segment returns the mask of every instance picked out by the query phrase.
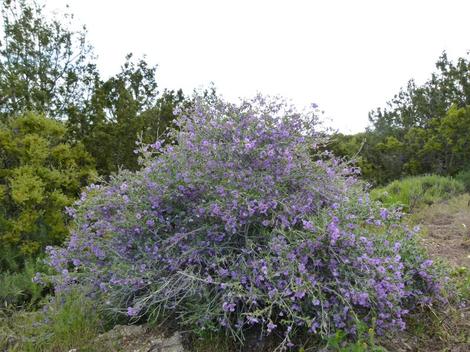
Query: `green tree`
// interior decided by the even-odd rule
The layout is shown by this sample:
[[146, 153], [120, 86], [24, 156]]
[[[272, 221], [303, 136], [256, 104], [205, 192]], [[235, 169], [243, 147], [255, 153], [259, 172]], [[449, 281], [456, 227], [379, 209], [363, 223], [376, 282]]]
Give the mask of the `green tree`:
[[402, 151], [402, 147], [398, 141], [393, 137], [388, 139], [382, 139], [375, 133], [371, 131], [367, 131], [351, 135], [336, 134], [331, 137], [331, 141], [328, 147], [336, 156], [352, 159], [361, 170], [361, 176], [374, 185], [384, 184], [394, 179], [400, 177], [401, 169], [403, 162]]
[[416, 151], [409, 154], [409, 159], [405, 167], [410, 174], [427, 173], [435, 173], [445, 175], [454, 175], [458, 172], [468, 167], [470, 158], [470, 106], [462, 108], [453, 105], [443, 117], [434, 118], [429, 121], [426, 128], [415, 127], [410, 129], [405, 136], [405, 143], [410, 150]]
[[160, 95], [157, 89], [156, 76], [156, 66], [151, 66], [143, 59], [135, 61], [129, 53], [119, 73], [104, 81], [96, 80], [92, 95], [84, 110], [70, 115], [68, 122], [69, 129], [74, 139], [83, 141], [88, 150], [96, 160], [98, 170], [103, 176], [117, 171], [119, 167], [134, 170], [138, 168], [137, 156], [134, 151], [137, 147], [136, 142], [139, 138], [149, 143], [162, 136], [164, 131], [174, 118], [173, 112], [174, 108], [185, 101], [184, 96], [181, 90], [176, 92], [166, 90]]
[[385, 109], [377, 109], [370, 112], [369, 118], [377, 133], [390, 135], [391, 134], [396, 134], [402, 137], [410, 127], [420, 127], [425, 128], [433, 118], [444, 116], [453, 104], [460, 108], [470, 105], [470, 57], [459, 57], [455, 63], [449, 60], [447, 54], [444, 52], [436, 63], [437, 72], [432, 73], [431, 78], [422, 85], [418, 86], [414, 80], [410, 80], [405, 88], [400, 91], [392, 100], [388, 102]]
[[60, 243], [67, 236], [65, 207], [70, 206], [77, 197], [82, 187], [88, 184], [96, 178], [93, 160], [81, 143], [69, 144], [66, 140], [66, 129], [64, 124], [33, 113], [28, 113], [22, 116], [9, 119], [0, 126], [0, 246], [5, 251], [8, 247], [22, 257], [36, 254], [47, 245]]
[[45, 15], [44, 7], [35, 0], [4, 0], [0, 5], [3, 23], [0, 39], [0, 120], [16, 115], [31, 111], [43, 114], [48, 117], [67, 121], [67, 137], [71, 143], [81, 141], [96, 160], [98, 172], [106, 176], [122, 167], [134, 170], [138, 167], [137, 156], [134, 152], [138, 136], [142, 136], [144, 141], [151, 142], [160, 136], [173, 119], [173, 109], [178, 105], [184, 103], [185, 99], [181, 91], [164, 91], [159, 95], [156, 80], [156, 66], [149, 65], [145, 59], [134, 60], [131, 53], [127, 56], [120, 72], [107, 79], [103, 79], [97, 70], [92, 48], [87, 41], [85, 27], [78, 31], [71, 30], [73, 16], [68, 14], [50, 19]]
[[[453, 175], [467, 166], [468, 162], [468, 134], [470, 127], [467, 110], [470, 105], [470, 57], [461, 57], [455, 62], [450, 61], [444, 51], [436, 64], [437, 71], [432, 74], [430, 79], [421, 85], [417, 85], [413, 80], [387, 103], [387, 107], [374, 110], [370, 113], [369, 118], [372, 124], [372, 128], [366, 132], [367, 141], [361, 153], [365, 164], [371, 166], [366, 173], [368, 178], [377, 184], [383, 184], [403, 176], [430, 173], [435, 173], [443, 175]], [[347, 144], [342, 148], [347, 150]]]
[[49, 117], [65, 118], [69, 112], [81, 109], [91, 92], [97, 73], [91, 48], [86, 39], [86, 31], [84, 27], [79, 31], [70, 30], [73, 16], [69, 14], [49, 19], [45, 15], [44, 7], [33, 0], [2, 0], [0, 6], [3, 26], [0, 31], [0, 118], [31, 111], [43, 113]]

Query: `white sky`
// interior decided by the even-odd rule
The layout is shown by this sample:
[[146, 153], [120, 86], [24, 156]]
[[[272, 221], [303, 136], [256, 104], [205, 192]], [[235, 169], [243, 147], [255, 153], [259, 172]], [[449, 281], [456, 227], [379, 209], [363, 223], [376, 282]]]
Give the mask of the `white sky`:
[[462, 56], [470, 49], [470, 0], [464, 0], [392, 0], [343, 0], [314, 1], [210, 0], [45, 0], [50, 9], [63, 9], [64, 4], [68, 3], [78, 22], [88, 25], [89, 39], [98, 55], [98, 64], [104, 75], [110, 75], [118, 71], [126, 53], [146, 54], [149, 63], [158, 64], [157, 79], [160, 88], [182, 89], [187, 93], [198, 87], [207, 87], [213, 81], [219, 93], [231, 101], [257, 93], [278, 94], [291, 99], [301, 107], [316, 102], [332, 121], [331, 125], [343, 132], [359, 132], [368, 124], [368, 112], [378, 106], [383, 106], [411, 77], [422, 83], [435, 69], [434, 65], [442, 51], [446, 50], [451, 58]]

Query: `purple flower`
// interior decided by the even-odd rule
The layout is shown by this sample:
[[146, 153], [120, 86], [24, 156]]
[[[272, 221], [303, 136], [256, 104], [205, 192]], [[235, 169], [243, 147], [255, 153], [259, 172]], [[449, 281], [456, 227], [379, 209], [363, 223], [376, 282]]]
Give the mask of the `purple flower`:
[[38, 284], [44, 284], [43, 277], [42, 279], [42, 274], [38, 272], [38, 274], [37, 272], [33, 278], [32, 277], [32, 282]]
[[160, 151], [162, 146], [162, 141], [158, 141], [158, 139], [156, 142], [150, 145], [150, 147], [158, 151]]
[[127, 315], [130, 317], [134, 317], [138, 315], [140, 311], [140, 308], [134, 307], [128, 307], [127, 310]]
[[433, 264], [433, 261], [429, 259], [427, 260], [426, 260], [422, 263], [420, 267], [422, 268], [420, 269], [425, 269], [429, 267]]
[[388, 218], [389, 214], [388, 210], [384, 208], [381, 208], [380, 211], [380, 215], [384, 221], [385, 220]]
[[271, 322], [270, 321], [267, 325], [267, 329], [268, 333], [271, 333], [277, 326], [277, 325]]
[[328, 225], [328, 229], [330, 234], [330, 243], [333, 245], [335, 245], [338, 240], [340, 236], [340, 230], [338, 226], [337, 225], [337, 220], [336, 222], [335, 219]]
[[310, 221], [304, 220], [302, 221], [304, 229], [314, 232], [315, 231], [315, 227], [314, 226]]
[[234, 303], [230, 303], [224, 302], [222, 306], [222, 309], [226, 312], [234, 312], [235, 310], [236, 305]]

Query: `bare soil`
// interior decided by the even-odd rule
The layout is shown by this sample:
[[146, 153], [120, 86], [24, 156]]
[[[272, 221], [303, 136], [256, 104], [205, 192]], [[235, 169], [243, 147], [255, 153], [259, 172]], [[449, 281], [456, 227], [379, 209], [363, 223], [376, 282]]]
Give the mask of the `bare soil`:
[[470, 195], [466, 194], [449, 201], [429, 206], [414, 215], [414, 221], [422, 224], [424, 232], [423, 240], [423, 244], [432, 258], [438, 259], [442, 259], [454, 267], [464, 267], [470, 270]]

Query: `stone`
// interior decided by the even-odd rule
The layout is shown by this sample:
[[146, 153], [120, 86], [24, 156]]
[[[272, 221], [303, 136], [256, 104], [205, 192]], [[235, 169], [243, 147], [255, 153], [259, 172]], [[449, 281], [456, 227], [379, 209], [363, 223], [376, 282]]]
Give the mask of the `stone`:
[[179, 332], [175, 332], [171, 336], [167, 337], [160, 332], [145, 325], [118, 325], [109, 331], [99, 336], [95, 339], [95, 347], [98, 350], [108, 351], [133, 352], [185, 352], [182, 342], [182, 337]]

